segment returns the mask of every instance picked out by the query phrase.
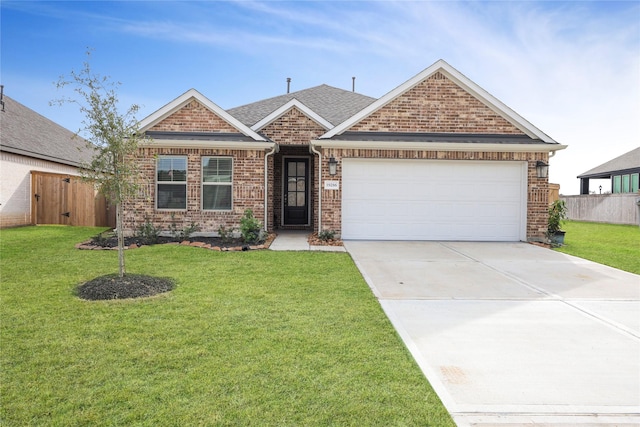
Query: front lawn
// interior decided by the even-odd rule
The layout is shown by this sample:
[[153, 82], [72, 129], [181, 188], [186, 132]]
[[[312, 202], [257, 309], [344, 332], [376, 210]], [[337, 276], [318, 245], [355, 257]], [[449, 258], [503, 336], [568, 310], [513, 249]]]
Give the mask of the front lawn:
[[561, 228], [567, 232], [565, 239], [565, 245], [556, 250], [637, 274], [640, 274], [640, 227], [631, 225], [620, 225], [571, 221], [565, 221]]
[[445, 426], [454, 424], [380, 308], [349, 256], [343, 253], [253, 251], [245, 252], [216, 252], [194, 247], [162, 245], [127, 251], [128, 272], [174, 278], [175, 290], [149, 299], [89, 302], [74, 296], [75, 286], [97, 276], [117, 272], [117, 251], [77, 251], [73, 245], [97, 233], [97, 229], [50, 226], [3, 230], [1, 234], [0, 423], [7, 426], [38, 425], [156, 425], [363, 426]]

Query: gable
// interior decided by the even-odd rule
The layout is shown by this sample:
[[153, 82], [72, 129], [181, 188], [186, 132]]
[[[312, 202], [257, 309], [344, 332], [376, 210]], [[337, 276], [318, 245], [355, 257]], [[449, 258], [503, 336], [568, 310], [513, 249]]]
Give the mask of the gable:
[[294, 106], [285, 113], [262, 128], [261, 133], [280, 145], [298, 145], [309, 144], [311, 140], [315, 139], [324, 133], [326, 129], [298, 108]]
[[269, 142], [263, 137], [252, 130], [194, 89], [191, 89], [147, 117], [140, 122], [140, 132], [165, 133], [178, 133], [183, 134], [188, 133], [229, 135], [237, 134], [257, 142]]
[[295, 109], [300, 113], [299, 115], [305, 116], [315, 122], [326, 130], [331, 128], [334, 126], [318, 114], [296, 99], [293, 99], [262, 119], [251, 127], [251, 129], [257, 132], [286, 114], [293, 109]]
[[175, 112], [151, 127], [148, 131], [183, 132], [219, 132], [232, 133], [239, 132], [239, 130], [210, 110], [197, 100], [193, 99]]
[[[443, 60], [439, 60], [421, 72], [324, 134], [320, 139], [327, 140], [342, 136], [348, 129], [352, 133], [367, 133], [361, 129], [380, 129], [387, 133], [408, 134], [451, 134], [452, 129], [457, 133], [470, 134], [518, 135], [525, 134], [531, 141], [550, 146], [561, 145], [451, 66]], [[413, 129], [442, 129], [447, 131], [426, 132]], [[416, 121], [412, 129], [408, 121]], [[374, 124], [374, 119], [378, 120], [380, 124]], [[411, 129], [408, 133], [402, 128]]]
[[432, 133], [514, 134], [523, 135], [522, 131], [440, 72], [437, 72], [414, 86], [346, 130], [352, 131]]

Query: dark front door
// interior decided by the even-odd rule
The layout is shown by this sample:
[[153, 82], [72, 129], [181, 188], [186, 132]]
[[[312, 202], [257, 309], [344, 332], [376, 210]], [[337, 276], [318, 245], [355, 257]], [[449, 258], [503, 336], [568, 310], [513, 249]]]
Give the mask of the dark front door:
[[284, 163], [284, 225], [308, 225], [308, 213], [309, 205], [308, 201], [309, 167], [309, 159], [291, 158], [285, 158]]

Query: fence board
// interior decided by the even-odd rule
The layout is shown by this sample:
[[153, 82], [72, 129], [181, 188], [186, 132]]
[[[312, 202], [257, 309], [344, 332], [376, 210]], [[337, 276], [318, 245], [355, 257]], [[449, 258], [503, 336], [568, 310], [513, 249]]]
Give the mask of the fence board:
[[640, 194], [606, 194], [602, 195], [596, 194], [568, 196], [560, 196], [560, 198], [566, 202], [568, 213], [568, 218], [572, 220], [610, 223], [615, 224], [625, 224], [640, 225], [640, 216], [637, 201], [640, 200]]
[[60, 174], [32, 171], [32, 188], [33, 192], [32, 207], [32, 224], [53, 224], [83, 226], [115, 226], [115, 221], [111, 213], [115, 210], [109, 208], [104, 197], [98, 193], [92, 183], [84, 182], [78, 177]]

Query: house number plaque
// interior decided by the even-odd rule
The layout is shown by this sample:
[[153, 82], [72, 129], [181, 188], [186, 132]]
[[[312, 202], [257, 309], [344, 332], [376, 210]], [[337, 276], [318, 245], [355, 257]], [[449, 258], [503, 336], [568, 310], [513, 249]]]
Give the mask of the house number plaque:
[[324, 181], [324, 189], [327, 190], [339, 190], [339, 181], [334, 181], [326, 180], [328, 181]]

